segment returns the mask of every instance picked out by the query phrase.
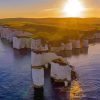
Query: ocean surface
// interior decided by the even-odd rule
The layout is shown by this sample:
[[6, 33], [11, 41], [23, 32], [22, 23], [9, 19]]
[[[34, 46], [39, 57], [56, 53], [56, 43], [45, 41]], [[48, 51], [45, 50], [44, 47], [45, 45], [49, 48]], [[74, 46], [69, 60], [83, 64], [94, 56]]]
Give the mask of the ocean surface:
[[[31, 57], [30, 52], [21, 50], [21, 51], [14, 50], [9, 42], [4, 40], [0, 40], [0, 100], [36, 100], [36, 98], [34, 98], [34, 91], [32, 86], [31, 71]], [[80, 50], [75, 50], [72, 52], [64, 52], [59, 54], [65, 57], [63, 58], [68, 61], [70, 64], [75, 66], [75, 70], [76, 70], [79, 76], [79, 81], [81, 90], [82, 90], [84, 95], [82, 97], [81, 95], [79, 99], [78, 98], [70, 97], [71, 98], [70, 100], [100, 100], [100, 45], [99, 41], [97, 41], [90, 44], [88, 49], [86, 48], [84, 48]], [[54, 90], [54, 89], [51, 84], [49, 76], [49, 72], [47, 69], [46, 73], [45, 78], [44, 97], [40, 97], [40, 100], [68, 100], [63, 94], [59, 93], [55, 93], [59, 90]]]
[[84, 50], [80, 53], [82, 54], [77, 54], [75, 57], [75, 55], [69, 58], [68, 57], [68, 61], [71, 62], [69, 63], [75, 66], [75, 69], [76, 71], [79, 75], [79, 79], [81, 86], [82, 90], [83, 88], [84, 96], [80, 99], [85, 100], [100, 100], [100, 44], [98, 40], [97, 42], [90, 44], [88, 50]]

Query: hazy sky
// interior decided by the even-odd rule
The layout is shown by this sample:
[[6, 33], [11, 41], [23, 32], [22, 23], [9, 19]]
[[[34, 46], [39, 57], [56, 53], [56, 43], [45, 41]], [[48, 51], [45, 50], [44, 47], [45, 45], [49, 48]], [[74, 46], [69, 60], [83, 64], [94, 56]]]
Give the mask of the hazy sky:
[[[62, 9], [65, 4], [68, 1], [66, 0], [0, 0], [0, 18], [15, 17], [64, 17], [63, 12], [62, 14]], [[100, 0], [78, 0], [82, 2], [85, 8], [85, 12], [84, 10], [83, 15], [82, 18], [83, 16], [85, 17], [100, 17]]]

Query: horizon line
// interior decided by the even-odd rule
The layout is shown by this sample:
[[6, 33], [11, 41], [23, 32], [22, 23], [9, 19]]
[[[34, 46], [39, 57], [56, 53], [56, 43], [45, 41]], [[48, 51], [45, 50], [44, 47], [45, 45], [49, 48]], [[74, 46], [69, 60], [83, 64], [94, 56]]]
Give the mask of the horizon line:
[[88, 19], [86, 18], [90, 19], [95, 18], [96, 19], [100, 19], [100, 17], [9, 17], [5, 18], [0, 18], [1, 19], [58, 19], [56, 18], [61, 19], [67, 19], [71, 18], [72, 19]]

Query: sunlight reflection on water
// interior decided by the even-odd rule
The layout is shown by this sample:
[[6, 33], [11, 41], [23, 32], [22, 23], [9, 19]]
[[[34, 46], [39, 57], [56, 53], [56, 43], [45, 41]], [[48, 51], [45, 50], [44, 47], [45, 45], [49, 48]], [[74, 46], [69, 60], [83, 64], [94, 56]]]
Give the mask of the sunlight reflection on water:
[[78, 100], [82, 99], [82, 98], [84, 95], [83, 90], [79, 82], [77, 81], [73, 81], [70, 89], [70, 95], [69, 93], [70, 100]]

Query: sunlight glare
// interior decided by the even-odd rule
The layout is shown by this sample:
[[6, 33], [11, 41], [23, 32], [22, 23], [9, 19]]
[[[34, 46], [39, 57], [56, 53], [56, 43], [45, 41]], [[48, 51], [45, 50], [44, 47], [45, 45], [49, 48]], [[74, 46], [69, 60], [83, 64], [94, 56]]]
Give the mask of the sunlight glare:
[[81, 1], [77, 0], [68, 0], [68, 2], [64, 5], [63, 12], [65, 16], [72, 17], [79, 17], [84, 10], [84, 7]]

